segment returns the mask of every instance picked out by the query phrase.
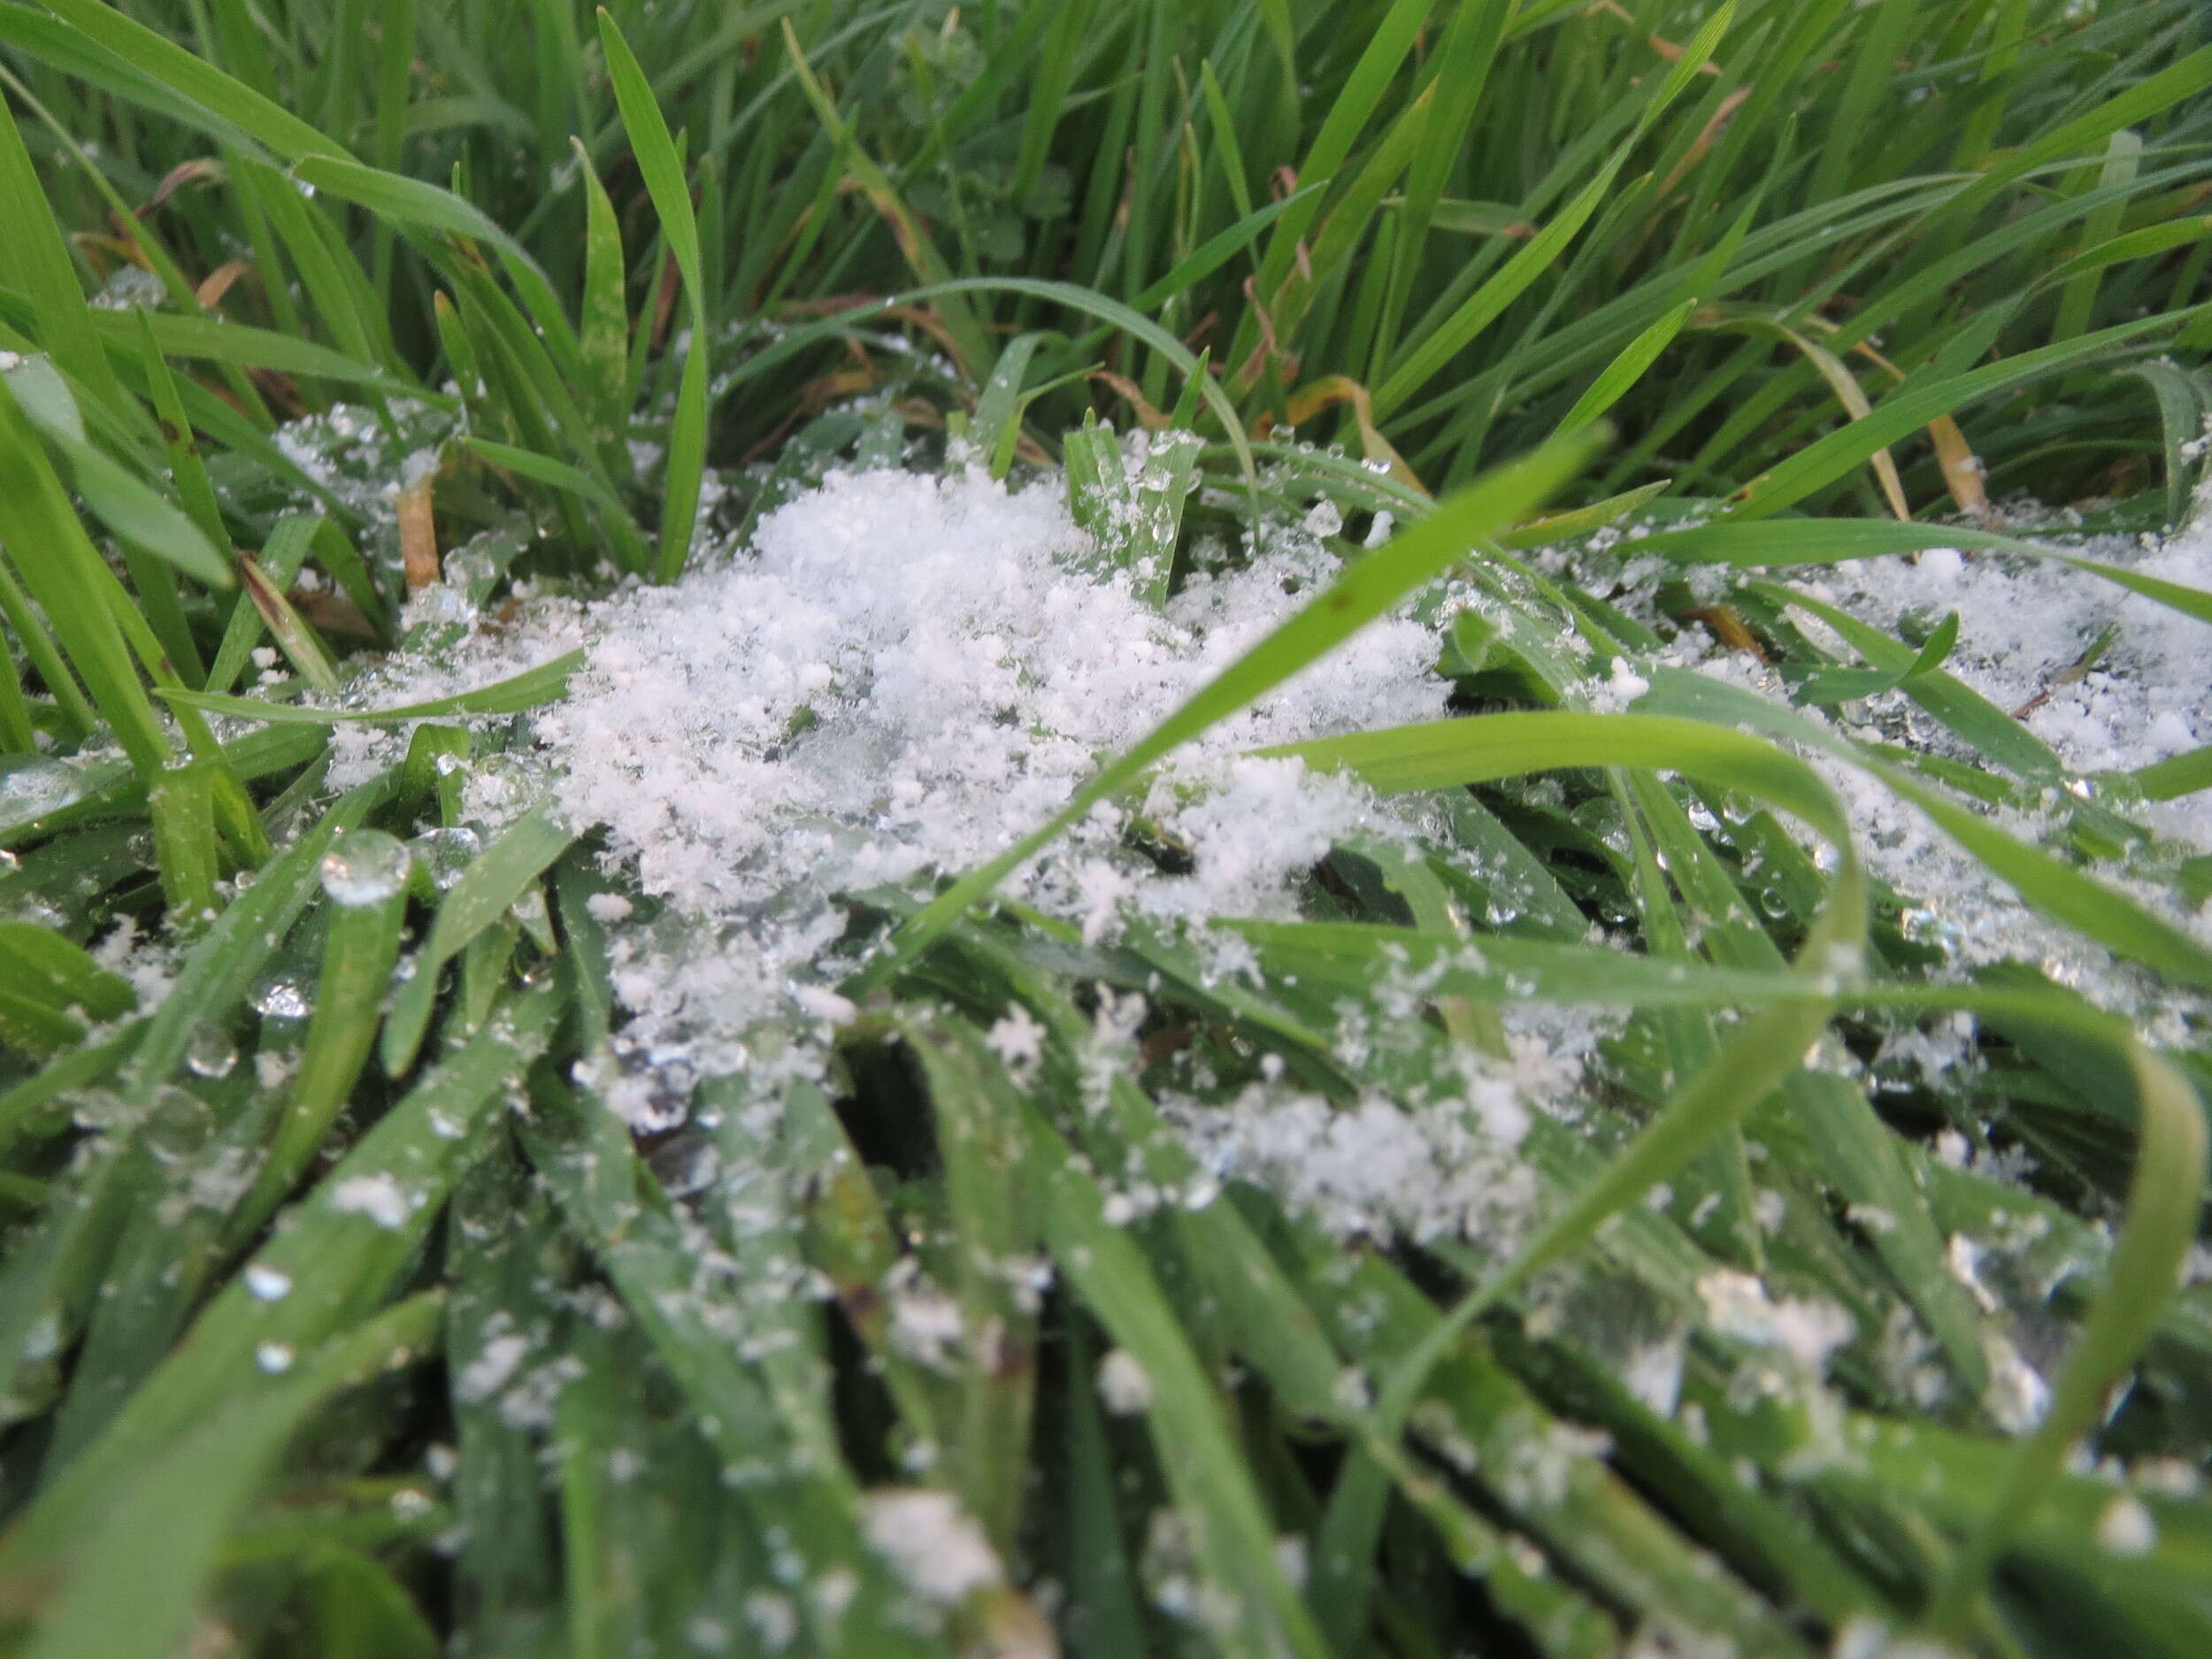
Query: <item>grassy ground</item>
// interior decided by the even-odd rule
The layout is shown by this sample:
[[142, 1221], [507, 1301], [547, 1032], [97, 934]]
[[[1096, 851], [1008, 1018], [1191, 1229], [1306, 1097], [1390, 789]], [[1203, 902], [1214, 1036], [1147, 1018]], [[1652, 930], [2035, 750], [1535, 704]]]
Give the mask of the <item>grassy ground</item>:
[[[0, 3], [0, 1647], [47, 1659], [136, 1655], [1141, 1654], [2198, 1654], [2212, 1643], [2212, 1300], [2176, 1285], [2199, 1226], [2208, 950], [2163, 904], [2208, 883], [2131, 814], [2212, 781], [2201, 754], [2076, 790], [2056, 757], [1943, 669], [1944, 640], [1806, 632], [1763, 569], [1942, 545], [2020, 551], [1987, 503], [2024, 490], [2119, 534], [2182, 518], [2212, 404], [2212, 46], [2197, 2], [1099, 0], [574, 6], [563, 0]], [[483, 554], [479, 595], [659, 579], [842, 459], [1096, 468], [1087, 412], [1198, 432], [1197, 491], [1164, 522], [1096, 522], [1119, 557], [1180, 549], [1329, 497], [1356, 527], [1388, 511], [1401, 533], [1094, 783], [1079, 810], [1452, 566], [1508, 623], [1447, 641], [1467, 719], [1317, 749], [1390, 793], [1438, 792], [1480, 860], [1339, 852], [1315, 875], [1307, 920], [1256, 933], [1258, 985], [1222, 988], [1171, 933], [1091, 949], [986, 897], [1007, 864], [855, 911], [878, 934], [832, 1080], [748, 1117], [742, 1079], [703, 1084], [688, 1148], [726, 1174], [672, 1194], [665, 1146], [633, 1141], [572, 1071], [611, 1018], [589, 846], [541, 826], [493, 841], [457, 883], [337, 902], [324, 859], [341, 835], [456, 826], [454, 772], [496, 755], [551, 681], [433, 719], [401, 765], [342, 794], [327, 785], [328, 723], [238, 718], [255, 649], [308, 689], [397, 644], [401, 603], [452, 548]], [[1531, 995], [1623, 1011], [1582, 1110], [1530, 1136], [1540, 1220], [1517, 1250], [1348, 1244], [1254, 1187], [1114, 1225], [1100, 1171], [1192, 1183], [1156, 1095], [1243, 1086], [1270, 1055], [1333, 1102], [1418, 1090]], [[1862, 742], [1663, 675], [1633, 714], [1592, 712], [1584, 673], [1661, 643], [1575, 560], [1519, 561], [1636, 514], [1684, 571], [1667, 616], [1848, 695], [1896, 693], [1945, 731], [1943, 753]], [[1837, 766], [1920, 803], [1972, 856], [2135, 977], [2116, 1013], [2022, 965], [1950, 972], [1859, 858]], [[1104, 987], [1148, 992], [1143, 1052], [1092, 1099], [1093, 1012]], [[1386, 1006], [1394, 968], [1455, 964], [1379, 1048], [1340, 1041], [1343, 1010]], [[1715, 1310], [1731, 1286], [1787, 1338], [1832, 1303], [1853, 1332], [1820, 1368]], [[958, 1306], [960, 1339], [924, 1363], [894, 1317], [919, 1277]], [[1974, 1016], [1962, 1064], [1906, 1087], [1875, 1056]], [[1624, 1381], [1645, 1333], [1686, 1336], [1678, 1404]], [[983, 1034], [1014, 1003], [1043, 1027], [1041, 1065], [1010, 1071]], [[405, 936], [420, 989], [386, 997]]]

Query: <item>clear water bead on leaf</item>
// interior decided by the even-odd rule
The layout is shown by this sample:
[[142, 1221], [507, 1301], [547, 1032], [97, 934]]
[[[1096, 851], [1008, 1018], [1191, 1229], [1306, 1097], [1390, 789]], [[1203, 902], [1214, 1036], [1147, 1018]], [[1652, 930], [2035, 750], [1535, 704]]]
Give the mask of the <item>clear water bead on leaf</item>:
[[417, 836], [411, 844], [416, 856], [421, 859], [440, 892], [449, 888], [482, 849], [482, 840], [472, 829], [458, 826], [431, 829]]
[[199, 1026], [191, 1039], [185, 1056], [186, 1067], [196, 1076], [210, 1079], [219, 1079], [228, 1075], [235, 1068], [239, 1051], [227, 1032], [219, 1024], [209, 1023]]
[[381, 902], [403, 890], [411, 870], [411, 856], [406, 847], [396, 838], [380, 831], [362, 829], [347, 833], [324, 856], [319, 874], [324, 890], [334, 902], [345, 906], [364, 906]]
[[290, 1293], [293, 1282], [290, 1277], [280, 1270], [257, 1262], [249, 1266], [242, 1276], [250, 1295], [262, 1302], [278, 1302]]
[[250, 994], [252, 1007], [265, 1018], [303, 1020], [312, 1012], [312, 1001], [302, 986], [278, 974], [259, 981]]
[[82, 794], [82, 778], [77, 768], [58, 762], [36, 761], [0, 775], [0, 818], [32, 818], [57, 810], [75, 802]]

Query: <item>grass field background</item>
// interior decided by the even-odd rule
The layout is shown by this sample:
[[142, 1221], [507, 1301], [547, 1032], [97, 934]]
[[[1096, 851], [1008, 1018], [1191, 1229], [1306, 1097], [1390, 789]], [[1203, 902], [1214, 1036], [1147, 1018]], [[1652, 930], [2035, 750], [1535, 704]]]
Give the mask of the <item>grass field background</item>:
[[[2202, 1282], [2207, 851], [2158, 833], [2157, 810], [2212, 785], [2208, 749], [2089, 777], [1947, 666], [1959, 620], [1885, 631], [1810, 610], [1790, 572], [1930, 549], [2049, 563], [2207, 624], [2212, 594], [2137, 569], [2133, 539], [2187, 532], [2212, 410], [2212, 31], [2195, 1], [1018, 0], [574, 5], [568, 0], [0, 0], [0, 1650], [32, 1655], [2200, 1655], [2212, 1642], [2212, 1302]], [[1346, 558], [1343, 576], [995, 863], [853, 901], [852, 1019], [819, 1082], [703, 1081], [673, 1137], [634, 1137], [582, 1070], [618, 1021], [591, 827], [532, 813], [434, 882], [392, 849], [463, 845], [469, 778], [500, 764], [573, 664], [418, 708], [403, 761], [338, 788], [332, 708], [361, 667], [446, 649], [425, 590], [474, 606], [677, 580], [833, 470], [889, 465], [1064, 490], [1108, 565], [1174, 583], [1246, 534], [1303, 525]], [[1434, 845], [1338, 847], [1231, 983], [1174, 927], [1097, 941], [991, 891], [1092, 806], [1447, 573], [1489, 618], [1439, 625], [1455, 718], [1309, 745], [1305, 758], [1433, 807]], [[1214, 1193], [1162, 1104], [1219, 1102], [1282, 1067], [1334, 1107], [1423, 1094], [1534, 1002], [1615, 1010], [1587, 1088], [1522, 1144], [1536, 1211], [1520, 1239], [1347, 1237], [1257, 1183]], [[1946, 954], [1943, 903], [1864, 856], [1866, 789], [1906, 801], [2083, 955], [2009, 963]], [[1690, 633], [1776, 672], [1799, 706], [1654, 663]], [[956, 1340], [919, 1350], [899, 1319], [922, 1290], [955, 1310]], [[1141, 428], [1166, 469], [1131, 499], [1122, 457]], [[1625, 598], [1623, 531], [1667, 576]], [[1115, 1201], [1133, 1178], [1180, 1198], [1129, 1219]], [[1656, 1345], [1680, 1375], [1657, 1399], [1636, 1358]], [[1033, 1061], [995, 1030], [1011, 1008], [1036, 1027]], [[1872, 697], [1883, 731], [1816, 717]], [[1145, 1023], [1101, 1047], [1127, 993]]]

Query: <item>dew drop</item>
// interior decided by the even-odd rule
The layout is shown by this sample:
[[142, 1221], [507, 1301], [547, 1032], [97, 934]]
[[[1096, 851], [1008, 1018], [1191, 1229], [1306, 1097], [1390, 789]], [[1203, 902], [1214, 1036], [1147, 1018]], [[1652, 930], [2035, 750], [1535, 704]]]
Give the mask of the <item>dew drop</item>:
[[250, 1294], [257, 1300], [266, 1302], [278, 1301], [288, 1294], [294, 1285], [289, 1276], [280, 1270], [262, 1263], [249, 1265], [243, 1275], [245, 1284]]
[[296, 1356], [292, 1348], [282, 1343], [265, 1342], [257, 1347], [255, 1355], [256, 1363], [263, 1371], [271, 1375], [279, 1375], [288, 1370], [294, 1363]]
[[266, 979], [257, 986], [251, 995], [252, 1006], [265, 1018], [298, 1020], [306, 1018], [312, 1010], [311, 1001], [301, 986], [290, 980], [278, 977]]
[[403, 891], [412, 864], [407, 848], [394, 837], [379, 830], [359, 829], [344, 835], [323, 858], [319, 873], [323, 889], [334, 902], [350, 907], [377, 904]]
[[417, 856], [423, 861], [439, 891], [449, 889], [481, 850], [481, 839], [475, 831], [464, 827], [430, 829], [416, 838], [411, 844]]
[[196, 1076], [212, 1079], [227, 1077], [236, 1067], [238, 1050], [227, 1031], [219, 1025], [211, 1022], [201, 1025], [189, 1041], [185, 1056], [185, 1065]]
[[213, 1116], [205, 1103], [189, 1091], [175, 1086], [165, 1086], [155, 1092], [143, 1132], [143, 1145], [159, 1164], [176, 1164], [194, 1156], [204, 1147], [213, 1129]]
[[10, 819], [35, 818], [58, 810], [80, 799], [83, 792], [81, 773], [77, 769], [59, 762], [35, 761], [0, 776], [0, 818]]

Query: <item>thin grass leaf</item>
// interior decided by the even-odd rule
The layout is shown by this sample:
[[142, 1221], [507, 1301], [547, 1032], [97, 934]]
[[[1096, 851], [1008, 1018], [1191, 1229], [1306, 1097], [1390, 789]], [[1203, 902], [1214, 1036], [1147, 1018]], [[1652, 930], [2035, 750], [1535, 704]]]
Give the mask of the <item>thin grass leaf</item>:
[[564, 694], [568, 678], [584, 665], [585, 652], [579, 649], [503, 680], [445, 697], [387, 709], [368, 710], [318, 709], [172, 687], [161, 687], [161, 695], [168, 702], [230, 717], [250, 718], [273, 725], [331, 726], [350, 723], [396, 723], [461, 715], [481, 716], [515, 713], [556, 700]]
[[520, 818], [468, 866], [446, 894], [425, 944], [414, 959], [413, 971], [394, 998], [381, 1033], [380, 1057], [387, 1073], [397, 1076], [411, 1067], [432, 1018], [442, 969], [535, 886], [541, 875], [576, 841], [576, 833], [541, 808]]
[[2206, 1179], [2208, 1137], [2202, 1105], [2193, 1089], [2169, 1064], [2134, 1042], [2128, 1051], [2140, 1106], [2139, 1141], [2125, 1220], [2115, 1248], [2108, 1281], [2061, 1368], [2047, 1415], [2010, 1463], [2001, 1495], [1970, 1534], [1931, 1607], [1928, 1620], [1938, 1631], [1961, 1631], [1997, 1559], [2065, 1465], [2076, 1440], [2098, 1421], [2108, 1388], [2132, 1363], [2174, 1293], [2184, 1260], [2193, 1243]]
[[704, 467], [708, 398], [709, 320], [696, 222], [682, 165], [649, 82], [609, 12], [598, 12], [600, 38], [625, 128], [688, 296], [692, 326], [668, 442], [660, 545], [656, 573], [660, 580], [672, 581], [680, 574], [690, 550]]
[[29, 1651], [39, 1659], [86, 1659], [127, 1652], [165, 1653], [184, 1632], [219, 1560], [220, 1546], [268, 1475], [290, 1436], [330, 1395], [415, 1362], [434, 1345], [441, 1304], [434, 1295], [423, 1295], [397, 1305], [336, 1340], [295, 1374], [266, 1385], [254, 1399], [239, 1401], [151, 1462], [133, 1483], [131, 1501], [117, 1505], [104, 1524], [82, 1542], [70, 1563], [72, 1573]]

